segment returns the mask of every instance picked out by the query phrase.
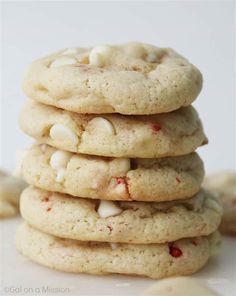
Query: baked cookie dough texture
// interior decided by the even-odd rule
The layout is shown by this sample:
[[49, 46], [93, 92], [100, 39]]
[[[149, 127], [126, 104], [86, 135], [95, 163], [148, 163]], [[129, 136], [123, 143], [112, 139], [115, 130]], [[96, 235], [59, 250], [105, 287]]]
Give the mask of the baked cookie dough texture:
[[204, 134], [201, 122], [196, 111], [192, 106], [186, 107], [170, 113], [147, 116], [126, 116], [118, 114], [96, 115], [78, 114], [33, 102], [34, 101], [28, 101], [22, 111], [19, 122], [22, 129], [25, 133], [43, 143], [46, 143], [59, 149], [66, 150], [71, 152], [111, 157], [154, 158], [183, 155], [190, 153], [200, 146], [207, 143], [207, 139]]
[[221, 220], [222, 208], [217, 198], [200, 187], [204, 178], [204, 164], [195, 150], [208, 142], [198, 113], [191, 105], [198, 95], [202, 86], [202, 76], [198, 69], [173, 50], [140, 43], [129, 43], [122, 45], [103, 45], [90, 48], [76, 48], [64, 49], [32, 63], [27, 70], [24, 79], [23, 88], [28, 98], [21, 112], [19, 122], [21, 129], [36, 140], [33, 145], [21, 153], [17, 166], [17, 172], [24, 177], [29, 185], [22, 193], [20, 207], [22, 216], [25, 221], [18, 230], [16, 244], [19, 251], [31, 260], [51, 268], [69, 272], [96, 274], [116, 273], [121, 274], [146, 276], [156, 279], [165, 277], [192, 274], [204, 266], [220, 242], [217, 230]]
[[120, 46], [109, 46], [105, 45], [92, 48], [78, 48], [61, 50], [44, 58], [34, 61], [28, 68], [24, 79], [23, 88], [25, 92], [29, 97], [42, 103], [75, 112], [82, 113], [118, 113], [132, 115], [166, 113], [191, 104], [197, 98], [202, 86], [202, 77], [200, 71], [172, 49], [166, 48], [160, 48], [150, 45], [138, 43], [128, 43]]
[[[41, 188], [46, 190], [64, 193], [85, 198], [112, 200], [137, 201], [163, 201], [188, 198], [191, 197], [199, 191], [204, 175], [204, 170], [203, 163], [198, 154], [194, 152], [187, 155], [177, 157], [145, 159], [137, 158], [111, 158], [72, 153], [67, 151], [59, 150], [44, 144], [39, 144], [30, 148], [23, 160], [22, 165], [22, 172], [27, 182]], [[64, 169], [64, 177], [63, 182], [60, 182], [60, 169]], [[61, 168], [57, 167], [61, 158]]]
[[[99, 274], [106, 274], [113, 273], [130, 275], [130, 274], [150, 277], [154, 279], [167, 277], [181, 274], [182, 275], [192, 274], [205, 265], [211, 255], [211, 251], [214, 247], [211, 242], [213, 234], [210, 236], [191, 239], [187, 238], [177, 241], [171, 244], [152, 244], [148, 247], [144, 244], [120, 244], [116, 245], [105, 242], [101, 243], [97, 242], [81, 242], [77, 240], [65, 240], [40, 231], [26, 224], [22, 224], [18, 230], [16, 240], [18, 249], [23, 254], [32, 260], [45, 266], [62, 271], [78, 273]], [[184, 253], [178, 258], [177, 256], [178, 252]], [[215, 294], [208, 294], [210, 296]]]

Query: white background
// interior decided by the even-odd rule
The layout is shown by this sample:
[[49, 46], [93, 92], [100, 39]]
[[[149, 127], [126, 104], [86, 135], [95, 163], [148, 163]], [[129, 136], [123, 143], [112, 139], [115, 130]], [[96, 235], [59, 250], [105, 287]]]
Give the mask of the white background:
[[20, 109], [25, 99], [24, 95], [21, 90], [21, 82], [24, 69], [33, 60], [60, 48], [75, 46], [83, 46], [107, 43], [120, 43], [132, 40], [146, 42], [165, 47], [172, 47], [185, 56], [202, 71], [204, 78], [204, 88], [195, 105], [198, 109], [210, 141], [209, 145], [199, 149], [200, 153], [205, 161], [207, 173], [221, 169], [235, 168], [235, 139], [236, 135], [235, 92], [235, 43], [234, 36], [235, 24], [234, 5], [233, 1], [190, 1], [134, 2], [100, 2], [96, 1], [74, 2], [67, 1], [59, 2], [3, 2], [2, 5], [2, 63], [1, 72], [3, 78], [2, 83], [2, 110], [1, 119], [2, 125], [1, 132], [2, 164], [5, 168], [12, 169], [14, 164], [15, 149], [25, 147], [31, 141], [17, 128], [17, 120]]

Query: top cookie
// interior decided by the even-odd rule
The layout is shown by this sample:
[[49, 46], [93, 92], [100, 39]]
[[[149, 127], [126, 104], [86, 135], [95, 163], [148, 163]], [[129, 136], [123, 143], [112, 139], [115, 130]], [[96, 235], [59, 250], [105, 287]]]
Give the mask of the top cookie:
[[24, 79], [23, 88], [26, 94], [31, 98], [47, 104], [78, 113], [105, 113], [138, 114], [149, 114], [166, 113], [191, 104], [197, 98], [202, 86], [202, 77], [200, 71], [172, 49], [166, 48], [159, 48], [151, 45], [140, 43], [128, 43], [120, 46], [99, 46], [92, 48], [79, 48], [65, 49], [33, 62], [29, 67]]

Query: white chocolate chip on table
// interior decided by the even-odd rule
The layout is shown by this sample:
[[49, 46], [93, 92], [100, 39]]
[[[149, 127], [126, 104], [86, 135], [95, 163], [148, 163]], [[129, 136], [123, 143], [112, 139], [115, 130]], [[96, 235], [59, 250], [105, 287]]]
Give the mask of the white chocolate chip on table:
[[219, 296], [221, 295], [214, 291], [212, 289], [205, 285], [203, 281], [196, 279], [188, 277], [171, 277], [173, 278], [169, 278], [160, 280], [154, 284], [153, 284], [142, 293], [141, 296]]

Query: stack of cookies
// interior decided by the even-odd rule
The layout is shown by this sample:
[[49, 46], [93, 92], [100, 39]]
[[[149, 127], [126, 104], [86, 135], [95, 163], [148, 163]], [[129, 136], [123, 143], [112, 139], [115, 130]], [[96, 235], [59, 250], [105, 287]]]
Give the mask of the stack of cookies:
[[217, 243], [215, 232], [221, 220], [221, 207], [213, 196], [201, 189], [204, 172], [203, 164], [195, 149], [207, 142], [200, 119], [194, 107], [190, 106], [201, 90], [202, 80], [200, 72], [184, 58], [171, 49], [162, 49], [150, 45], [137, 43], [129, 43], [121, 46], [99, 46], [92, 48], [78, 48], [64, 49], [32, 63], [27, 72], [24, 82], [24, 90], [29, 98], [20, 116], [20, 126], [24, 132], [36, 139], [37, 143], [26, 152], [22, 160], [21, 167], [23, 176], [30, 185], [21, 195], [21, 214], [26, 222], [19, 228], [17, 235], [17, 248], [22, 254], [43, 265], [63, 271], [96, 274], [110, 273], [133, 274], [157, 278], [178, 275], [192, 274], [203, 266], [210, 256], [212, 247]]

